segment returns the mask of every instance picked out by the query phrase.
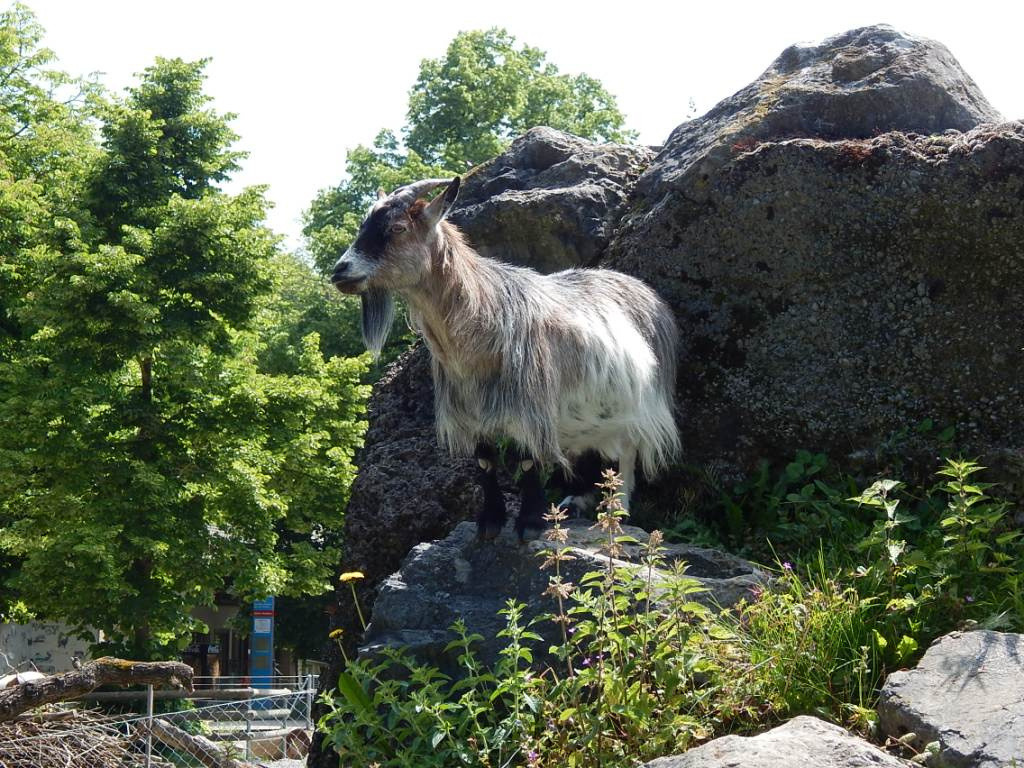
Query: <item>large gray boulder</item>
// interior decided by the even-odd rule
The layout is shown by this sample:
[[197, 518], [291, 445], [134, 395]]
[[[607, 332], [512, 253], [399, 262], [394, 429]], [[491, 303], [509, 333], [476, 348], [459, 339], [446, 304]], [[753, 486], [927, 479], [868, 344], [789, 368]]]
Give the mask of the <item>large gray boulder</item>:
[[938, 742], [938, 751], [928, 765], [955, 768], [1001, 768], [1013, 765], [1024, 765], [1024, 635], [987, 631], [956, 632], [936, 640], [914, 669], [895, 673], [888, 677], [882, 689], [878, 706], [879, 724], [884, 733], [897, 739], [911, 732], [917, 736], [910, 743], [920, 751], [932, 742]]
[[804, 766], [818, 768], [909, 768], [911, 764], [886, 753], [839, 727], [809, 716], [800, 716], [774, 729], [754, 737], [724, 736], [680, 755], [659, 758], [645, 764], [645, 768], [794, 768]]
[[656, 287], [675, 309], [683, 336], [679, 384], [687, 462], [716, 464], [728, 474], [742, 475], [764, 457], [784, 461], [800, 448], [822, 449], [841, 461], [852, 454], [861, 459], [898, 432], [907, 435], [898, 451], [932, 465], [940, 445], [936, 435], [911, 429], [926, 420], [955, 428], [965, 451], [1001, 463], [1024, 449], [1024, 408], [1019, 373], [1024, 363], [1024, 327], [1018, 315], [1024, 290], [1024, 127], [1019, 123], [974, 125], [998, 117], [944, 47], [878, 26], [846, 33], [817, 46], [788, 48], [758, 81], [696, 120], [680, 125], [642, 179], [603, 264], [637, 275]]
[[[458, 618], [464, 621], [469, 632], [480, 633], [485, 638], [478, 648], [480, 658], [491, 664], [502, 646], [498, 633], [506, 625], [499, 613], [511, 598], [525, 604], [524, 623], [540, 614], [555, 611], [553, 598], [543, 595], [552, 572], [540, 569], [541, 553], [552, 545], [540, 539], [520, 545], [510, 524], [495, 541], [478, 541], [474, 523], [464, 522], [444, 539], [415, 546], [398, 571], [382, 583], [362, 652], [374, 653], [383, 646], [404, 647], [420, 660], [457, 673], [455, 656], [444, 654], [445, 645], [455, 637], [448, 629]], [[714, 550], [671, 544], [665, 546], [665, 564], [680, 560], [687, 564], [687, 574], [697, 580], [706, 591], [695, 593], [691, 598], [713, 608], [733, 605], [766, 580], [763, 574], [746, 560]], [[601, 550], [606, 538], [589, 521], [567, 521], [569, 553], [575, 558], [563, 564], [563, 578], [577, 585], [586, 572], [603, 571], [609, 562]], [[639, 568], [640, 547], [631, 543], [614, 563], [622, 568]], [[558, 629], [551, 621], [533, 628], [545, 635], [546, 642], [538, 645], [541, 650], [558, 639]], [[646, 543], [649, 534], [638, 528], [623, 525], [624, 534]], [[656, 571], [656, 581], [665, 575]]]
[[908, 35], [883, 24], [844, 32], [817, 44], [795, 44], [786, 49], [757, 80], [698, 118], [681, 124], [672, 132], [661, 151], [637, 184], [637, 194], [648, 208], [655, 206], [674, 190], [686, 188], [731, 160], [737, 149], [761, 142], [800, 137], [830, 140], [867, 138], [891, 131], [936, 134], [949, 129], [966, 130], [983, 123], [1002, 119], [945, 46], [938, 42]]
[[450, 219], [464, 231], [480, 254], [547, 273], [573, 267], [594, 265], [608, 243], [633, 184], [655, 154], [645, 147], [611, 144], [598, 144], [551, 128], [536, 127], [515, 140], [506, 152], [474, 169], [465, 177], [460, 197]]

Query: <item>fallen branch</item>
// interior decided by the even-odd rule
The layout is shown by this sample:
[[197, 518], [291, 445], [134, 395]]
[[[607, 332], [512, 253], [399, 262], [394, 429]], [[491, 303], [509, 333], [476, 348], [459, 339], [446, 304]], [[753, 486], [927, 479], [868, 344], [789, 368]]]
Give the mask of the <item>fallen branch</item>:
[[11, 720], [21, 713], [44, 704], [75, 699], [105, 685], [111, 685], [124, 687], [138, 685], [168, 685], [185, 688], [191, 691], [192, 668], [180, 662], [137, 662], [108, 657], [104, 657], [85, 664], [79, 669], [10, 687], [0, 692], [0, 723]]
[[151, 732], [154, 738], [166, 745], [176, 750], [187, 753], [208, 768], [247, 768], [253, 764], [238, 760], [225, 753], [213, 742], [203, 736], [191, 734], [184, 730], [168, 723], [163, 720], [157, 719], [152, 722]]

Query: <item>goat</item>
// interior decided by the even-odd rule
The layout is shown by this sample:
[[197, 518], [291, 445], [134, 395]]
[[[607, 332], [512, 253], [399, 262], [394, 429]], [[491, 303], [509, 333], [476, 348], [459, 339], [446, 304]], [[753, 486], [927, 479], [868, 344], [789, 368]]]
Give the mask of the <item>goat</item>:
[[[546, 504], [538, 466], [559, 465], [571, 477], [571, 461], [592, 450], [620, 465], [623, 507], [628, 508], [638, 458], [648, 477], [663, 469], [681, 450], [674, 415], [677, 331], [672, 311], [646, 283], [621, 273], [604, 269], [571, 269], [548, 275], [479, 256], [446, 217], [457, 197], [461, 179], [422, 180], [385, 195], [381, 190], [353, 242], [336, 263], [330, 280], [341, 292], [361, 295], [363, 340], [374, 355], [379, 355], [393, 320], [392, 293], [405, 299], [413, 327], [421, 333], [431, 353], [437, 430], [440, 443], [455, 455], [476, 455], [485, 502], [476, 519], [480, 538], [493, 538], [502, 529], [506, 516], [504, 499], [496, 481], [496, 439], [508, 438], [517, 446], [522, 504], [515, 528], [522, 541], [527, 528], [542, 528]], [[421, 196], [442, 185], [447, 189], [428, 203]]]

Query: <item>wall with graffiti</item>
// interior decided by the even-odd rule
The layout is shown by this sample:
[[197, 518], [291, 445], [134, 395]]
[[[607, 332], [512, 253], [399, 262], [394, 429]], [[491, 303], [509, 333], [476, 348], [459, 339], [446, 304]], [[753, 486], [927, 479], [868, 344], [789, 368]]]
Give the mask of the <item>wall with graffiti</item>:
[[32, 622], [27, 624], [0, 624], [0, 652], [7, 658], [0, 657], [0, 676], [9, 671], [8, 666], [23, 671], [34, 669], [44, 673], [62, 672], [73, 668], [72, 657], [87, 658], [89, 644], [95, 640], [83, 640], [74, 635], [66, 625], [52, 622]]

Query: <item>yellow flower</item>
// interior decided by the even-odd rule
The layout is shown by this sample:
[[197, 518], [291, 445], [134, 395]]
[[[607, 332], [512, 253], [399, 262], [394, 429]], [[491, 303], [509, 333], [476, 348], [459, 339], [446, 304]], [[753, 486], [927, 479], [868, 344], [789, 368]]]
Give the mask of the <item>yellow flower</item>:
[[328, 637], [333, 640], [337, 639], [341, 637], [343, 633], [343, 629], [339, 628], [333, 630], [329, 633]]
[[358, 571], [342, 573], [339, 579], [342, 582], [347, 582], [359, 579], [365, 578], [363, 573]]

